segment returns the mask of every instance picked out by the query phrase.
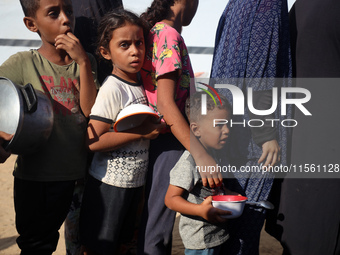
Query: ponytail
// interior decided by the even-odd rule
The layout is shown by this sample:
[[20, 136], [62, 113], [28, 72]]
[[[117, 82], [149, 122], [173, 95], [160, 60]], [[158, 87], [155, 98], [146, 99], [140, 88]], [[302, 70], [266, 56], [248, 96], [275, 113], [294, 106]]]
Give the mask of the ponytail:
[[147, 11], [141, 14], [141, 18], [145, 20], [145, 21], [149, 26], [149, 28], [153, 27], [156, 23], [166, 18], [170, 12], [170, 7], [174, 5], [175, 0], [154, 0], [151, 5], [152, 6], [148, 7]]

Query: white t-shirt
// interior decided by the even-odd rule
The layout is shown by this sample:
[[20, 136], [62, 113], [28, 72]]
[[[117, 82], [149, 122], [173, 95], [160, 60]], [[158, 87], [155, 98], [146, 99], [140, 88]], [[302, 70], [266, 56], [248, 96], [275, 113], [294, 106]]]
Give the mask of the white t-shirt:
[[[148, 166], [149, 140], [142, 139], [133, 142], [116, 150], [107, 152], [95, 152], [89, 172], [91, 176], [107, 184], [124, 188], [133, 188], [145, 185], [146, 174]], [[90, 118], [112, 124], [116, 121], [117, 116], [122, 109], [132, 104], [147, 104], [147, 99], [143, 88], [141, 84], [127, 82], [114, 75], [110, 75], [106, 79], [100, 89], [97, 96], [96, 101], [91, 111]], [[114, 132], [113, 128], [110, 132]]]

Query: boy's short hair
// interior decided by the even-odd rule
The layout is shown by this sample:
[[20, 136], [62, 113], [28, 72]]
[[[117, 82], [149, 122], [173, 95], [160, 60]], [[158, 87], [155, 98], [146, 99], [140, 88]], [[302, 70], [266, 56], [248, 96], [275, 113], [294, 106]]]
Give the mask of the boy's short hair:
[[206, 106], [207, 104], [207, 111], [211, 111], [217, 107], [219, 109], [224, 109], [228, 111], [228, 113], [231, 113], [232, 109], [230, 104], [226, 97], [220, 95], [220, 97], [222, 104], [221, 104], [219, 100], [216, 96], [212, 96], [214, 97], [214, 99], [209, 95], [204, 92], [196, 92], [190, 96], [186, 101], [185, 112], [190, 123], [199, 121], [204, 115], [201, 114], [202, 100], [202, 96], [203, 94], [207, 95]]
[[40, 5], [40, 0], [20, 0], [20, 3], [23, 10], [25, 16], [28, 17], [34, 17], [36, 16], [36, 12], [38, 9]]

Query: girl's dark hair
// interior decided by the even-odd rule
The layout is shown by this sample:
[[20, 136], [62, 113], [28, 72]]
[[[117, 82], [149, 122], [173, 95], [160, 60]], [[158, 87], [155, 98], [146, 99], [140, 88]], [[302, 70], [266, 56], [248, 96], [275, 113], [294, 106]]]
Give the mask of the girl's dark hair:
[[173, 6], [176, 0], [154, 0], [151, 5], [145, 12], [141, 14], [141, 18], [146, 21], [149, 27], [149, 29], [155, 25], [158, 22], [166, 18], [168, 15], [170, 11], [170, 7]]
[[[148, 32], [148, 30], [145, 25], [144, 21], [135, 14], [129, 11], [120, 8], [109, 12], [106, 14], [104, 16], [101, 20], [98, 27], [97, 54], [99, 57], [105, 61], [108, 61], [102, 57], [100, 51], [99, 52], [100, 47], [104, 47], [105, 49], [109, 50], [109, 44], [112, 38], [113, 31], [118, 28], [122, 27], [128, 23], [134, 25], [141, 27], [143, 29], [144, 37], [145, 39]], [[109, 60], [108, 63], [112, 64]]]

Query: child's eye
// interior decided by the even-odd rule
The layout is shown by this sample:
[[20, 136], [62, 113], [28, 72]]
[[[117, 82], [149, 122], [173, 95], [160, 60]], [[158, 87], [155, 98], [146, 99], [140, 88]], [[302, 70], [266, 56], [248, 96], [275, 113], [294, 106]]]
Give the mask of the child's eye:
[[216, 126], [215, 127], [219, 128], [220, 129], [221, 129], [225, 126], [227, 126], [228, 129], [229, 127], [227, 124], [223, 123], [218, 123], [214, 125]]
[[129, 47], [128, 43], [121, 43], [120, 46], [122, 48], [128, 48]]
[[141, 40], [139, 41], [137, 41], [136, 44], [137, 46], [141, 46], [145, 43]]
[[57, 11], [51, 11], [48, 13], [48, 17], [49, 16], [53, 18], [57, 18], [59, 14]]
[[73, 9], [68, 9], [70, 10], [66, 10], [66, 14], [69, 16], [72, 16], [73, 14]]

